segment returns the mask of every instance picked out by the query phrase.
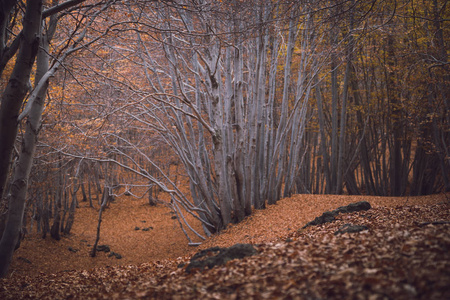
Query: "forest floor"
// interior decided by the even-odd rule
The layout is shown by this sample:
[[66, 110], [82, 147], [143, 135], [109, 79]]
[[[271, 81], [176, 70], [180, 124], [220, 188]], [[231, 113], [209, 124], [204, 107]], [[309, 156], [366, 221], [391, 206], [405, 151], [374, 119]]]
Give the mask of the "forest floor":
[[[0, 279], [0, 299], [263, 299], [450, 299], [450, 193], [420, 197], [386, 197], [319, 195], [296, 195], [257, 211], [241, 223], [230, 226], [220, 234], [212, 236], [197, 247], [188, 246], [185, 236], [168, 208], [163, 205], [151, 207], [142, 200], [133, 200], [129, 197], [119, 198], [104, 212], [99, 245], [107, 244], [113, 252], [121, 255], [121, 259], [104, 252], [97, 252], [95, 259], [89, 256], [96, 235], [98, 211], [82, 202], [77, 211], [72, 233], [58, 241], [35, 234], [28, 234], [15, 254], [8, 278]], [[243, 259], [230, 261], [224, 265], [188, 274], [182, 265], [187, 264], [194, 253], [213, 246], [228, 247], [238, 243], [250, 243], [256, 248], [257, 254]], [[347, 214], [339, 214], [334, 222], [302, 229], [305, 224], [327, 211], [361, 200], [368, 201], [372, 206], [371, 210]], [[335, 234], [345, 223], [365, 226], [370, 229], [355, 233]], [[201, 233], [201, 224], [191, 219], [192, 226]]]

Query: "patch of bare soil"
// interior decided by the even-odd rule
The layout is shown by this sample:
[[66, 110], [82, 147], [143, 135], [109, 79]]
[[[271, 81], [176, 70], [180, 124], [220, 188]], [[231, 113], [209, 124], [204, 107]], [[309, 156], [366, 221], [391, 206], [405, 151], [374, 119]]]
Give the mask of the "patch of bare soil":
[[[108, 299], [139, 298], [172, 299], [241, 298], [266, 299], [281, 298], [316, 299], [344, 298], [351, 299], [449, 299], [450, 273], [450, 213], [449, 194], [405, 198], [321, 195], [297, 195], [280, 201], [264, 210], [259, 210], [239, 224], [231, 226], [222, 233], [209, 238], [198, 248], [189, 247], [183, 234], [167, 208], [162, 206], [151, 207], [137, 200], [122, 199], [112, 204], [104, 214], [100, 244], [108, 244], [113, 251], [122, 255], [122, 260], [101, 251], [96, 259], [89, 256], [90, 246], [95, 238], [97, 211], [83, 206], [78, 212], [72, 235], [58, 242], [34, 236], [27, 237], [15, 255], [10, 277], [0, 280], [0, 299], [16, 299], [103, 298]], [[199, 250], [214, 246], [228, 247], [237, 243], [252, 243], [257, 248], [258, 254], [211, 269], [187, 274], [184, 268], [176, 267], [181, 263], [188, 263], [189, 256]], [[334, 223], [299, 229], [325, 211], [362, 200], [370, 201], [373, 208], [366, 212], [339, 215]], [[363, 225], [370, 229], [355, 233], [334, 234], [346, 224]], [[199, 231], [201, 224], [193, 223]], [[153, 227], [146, 232], [141, 229]]]

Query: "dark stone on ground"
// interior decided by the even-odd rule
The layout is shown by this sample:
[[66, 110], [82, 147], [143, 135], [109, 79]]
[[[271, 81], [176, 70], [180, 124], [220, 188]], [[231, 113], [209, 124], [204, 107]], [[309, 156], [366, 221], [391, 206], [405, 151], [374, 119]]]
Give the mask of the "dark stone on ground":
[[367, 230], [370, 228], [364, 225], [359, 225], [345, 224], [339, 228], [339, 230], [334, 233], [336, 235], [346, 233], [354, 233], [362, 231]]
[[308, 227], [327, 223], [332, 222], [335, 220], [335, 216], [336, 216], [339, 214], [335, 211], [325, 211], [321, 216], [317, 217], [312, 221], [308, 222], [303, 228], [303, 229]]
[[71, 247], [68, 247], [68, 250], [75, 253], [79, 251], [78, 249], [75, 249]]
[[109, 257], [115, 256], [117, 260], [118, 259], [121, 259], [122, 257], [120, 254], [115, 252], [111, 251], [108, 256]]
[[148, 231], [154, 228], [150, 226], [150, 227], [143, 228], [142, 231]]
[[247, 256], [251, 256], [257, 253], [256, 249], [250, 244], [236, 244], [232, 246], [227, 248], [214, 247], [202, 250], [195, 254], [191, 259], [189, 264], [186, 268], [186, 273], [191, 273], [191, 271], [196, 269], [203, 270], [207, 267], [210, 269], [218, 265], [222, 265], [231, 260], [236, 259], [241, 259]]
[[344, 206], [340, 207], [335, 210], [336, 211], [339, 213], [350, 213], [360, 211], [366, 211], [370, 209], [371, 207], [370, 203], [366, 201], [359, 201], [361, 202], [352, 203], [346, 206]]
[[140, 230], [140, 227], [137, 226], [133, 229], [137, 231], [138, 230]]
[[317, 217], [312, 221], [308, 222], [302, 229], [304, 229], [310, 226], [319, 225], [327, 223], [332, 222], [334, 221], [336, 216], [340, 213], [350, 213], [360, 211], [365, 211], [371, 208], [371, 206], [369, 202], [365, 201], [359, 201], [361, 202], [352, 203], [346, 206], [343, 206], [336, 209], [332, 211], [327, 211], [323, 213], [321, 217]]
[[98, 245], [97, 247], [97, 251], [102, 251], [108, 253], [106, 252], [110, 252], [110, 247], [107, 245]]

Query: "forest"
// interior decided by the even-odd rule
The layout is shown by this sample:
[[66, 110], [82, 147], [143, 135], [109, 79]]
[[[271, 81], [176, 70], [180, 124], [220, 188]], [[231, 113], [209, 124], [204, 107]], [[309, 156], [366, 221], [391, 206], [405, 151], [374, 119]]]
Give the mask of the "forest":
[[448, 193], [450, 189], [450, 134], [449, 5], [445, 0], [314, 0], [153, 0], [3, 0], [0, 9], [0, 277], [6, 277], [15, 251], [26, 234], [34, 232], [59, 241], [71, 233], [80, 203], [86, 203], [98, 213], [98, 233], [91, 255], [95, 256], [101, 228], [102, 213], [118, 198], [144, 199], [149, 206], [163, 205], [170, 210], [190, 245], [194, 246], [242, 221], [261, 209], [298, 194], [409, 197]]

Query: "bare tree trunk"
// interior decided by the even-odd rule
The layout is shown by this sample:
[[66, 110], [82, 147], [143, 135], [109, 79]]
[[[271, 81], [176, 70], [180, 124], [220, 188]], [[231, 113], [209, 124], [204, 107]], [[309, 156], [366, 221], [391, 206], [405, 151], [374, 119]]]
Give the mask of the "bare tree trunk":
[[[17, 126], [19, 122], [28, 116], [24, 137], [18, 164], [15, 170], [14, 177], [11, 189], [8, 223], [0, 244], [0, 277], [5, 276], [12, 258], [14, 244], [18, 240], [19, 230], [22, 225], [27, 187], [38, 135], [41, 125], [41, 118], [44, 106], [44, 102], [49, 79], [56, 71], [66, 57], [75, 50], [77, 45], [86, 35], [86, 31], [82, 33], [74, 44], [49, 68], [49, 43], [55, 31], [57, 21], [56, 14], [62, 10], [82, 2], [82, 0], [68, 1], [64, 5], [52, 7], [52, 12], [47, 12], [46, 17], [51, 16], [45, 27], [42, 23], [42, 0], [31, 0], [26, 3], [26, 10], [23, 22], [23, 29], [19, 36], [21, 45], [10, 80], [3, 94], [0, 110], [0, 198], [2, 195], [8, 173], [8, 166], [13, 146], [17, 133]], [[30, 95], [26, 105], [20, 114], [19, 113], [23, 100], [28, 90], [30, 74], [33, 67], [36, 55], [38, 55], [34, 89]], [[44, 29], [48, 31], [44, 34], [40, 31]], [[58, 225], [57, 232], [61, 229]]]
[[[314, 60], [311, 67], [309, 62], [310, 57], [306, 54], [311, 47], [313, 32], [312, 23], [312, 19], [308, 14], [305, 18], [305, 27], [301, 39], [301, 46], [302, 52], [298, 66], [298, 75], [296, 87], [294, 107], [291, 114], [290, 118], [292, 118], [290, 129], [291, 133], [290, 140], [289, 155], [286, 155], [287, 159], [287, 163], [284, 192], [284, 197], [290, 196], [294, 191], [294, 178], [297, 176], [300, 169], [301, 154], [301, 150], [303, 142], [303, 138], [306, 130], [307, 114], [312, 82], [316, 72]], [[312, 73], [309, 77], [308, 73]], [[309, 72], [307, 71], [310, 66]]]
[[156, 206], [157, 204], [157, 191], [156, 191], [158, 187], [154, 184], [151, 182], [150, 181], [149, 186], [150, 186], [148, 192], [148, 202], [150, 206]]
[[315, 86], [318, 111], [319, 126], [320, 140], [320, 150], [322, 157], [321, 161], [323, 168], [323, 172], [325, 176], [324, 183], [326, 187], [325, 194], [330, 192], [329, 188], [331, 185], [331, 173], [329, 167], [329, 158], [327, 144], [327, 139], [325, 133], [326, 128], [325, 127], [325, 121], [323, 109], [323, 102], [322, 98], [320, 85], [317, 79], [316, 80]]
[[[331, 122], [332, 126], [331, 131], [331, 150], [330, 165], [331, 179], [330, 186], [326, 188], [327, 193], [338, 193], [337, 186], [338, 160], [338, 85], [337, 81], [338, 71], [337, 57], [334, 51], [332, 49], [331, 60], [331, 92], [332, 96], [331, 113]], [[336, 29], [332, 29], [332, 41], [331, 43], [333, 48], [337, 47], [337, 37], [338, 35]]]
[[297, 34], [297, 29], [296, 25], [298, 22], [298, 17], [292, 16], [290, 20], [286, 57], [285, 58], [283, 95], [282, 97], [280, 119], [274, 141], [274, 150], [270, 168], [271, 177], [268, 185], [269, 187], [268, 204], [274, 204], [280, 198], [281, 184], [284, 174], [284, 160], [286, 153], [286, 136], [285, 132], [287, 125], [289, 98], [289, 87], [291, 75], [292, 60]]
[[79, 190], [81, 184], [82, 183], [78, 184], [78, 179], [76, 176], [78, 176], [78, 171], [75, 176], [75, 182], [73, 187], [72, 198], [71, 204], [69, 208], [68, 217], [64, 227], [63, 233], [67, 235], [69, 234], [73, 225], [75, 218], [75, 213], [77, 205], [77, 200], [76, 195], [78, 190]]
[[[41, 123], [41, 119], [47, 87], [47, 79], [41, 88], [32, 95], [32, 109], [29, 116], [23, 141], [20, 157], [17, 165], [15, 169], [14, 177], [9, 198], [10, 203], [7, 224], [0, 243], [0, 277], [6, 276], [9, 266], [11, 262], [15, 246], [19, 238], [23, 220], [28, 182], [38, 135]], [[35, 48], [34, 44], [38, 41], [35, 37], [39, 36], [40, 20], [40, 14], [43, 4], [39, 1], [31, 1], [27, 3], [27, 12], [25, 17], [28, 22], [32, 22], [23, 26], [30, 26], [35, 33], [33, 37], [29, 37], [28, 44], [22, 45], [18, 59], [21, 58], [21, 54], [27, 56], [22, 58], [28, 62], [32, 62], [36, 54], [35, 50], [27, 48]], [[56, 22], [51, 25], [47, 36], [42, 36], [41, 41], [42, 48], [39, 51], [36, 75], [36, 88], [38, 88], [39, 83], [48, 69], [48, 55], [47, 53], [49, 42], [54, 32]], [[18, 94], [15, 101], [20, 102], [19, 97], [23, 98], [26, 92], [23, 85], [22, 88], [16, 91]], [[29, 78], [29, 70], [17, 70], [23, 75], [22, 80]], [[1, 108], [2, 112], [8, 101], [14, 101], [13, 98], [3, 98]], [[0, 162], [1, 173], [6, 175], [7, 168]], [[6, 130], [8, 126], [2, 124], [0, 128], [0, 136], [4, 137], [2, 130]], [[1, 155], [1, 159], [10, 158], [10, 154], [6, 154], [2, 149]], [[8, 123], [6, 119], [11, 120], [11, 116], [5, 117], [2, 113], [1, 118], [2, 122]], [[4, 145], [8, 147], [9, 142], [7, 138]], [[14, 125], [15, 130], [10, 129], [16, 133], [17, 127]], [[0, 182], [1, 188], [4, 186], [4, 182]], [[23, 68], [31, 68], [32, 63], [28, 66]], [[18, 114], [13, 114], [15, 119]], [[21, 106], [19, 102], [17, 109]], [[8, 91], [4, 93], [8, 96]]]
[[[378, 195], [378, 190], [375, 185], [372, 170], [370, 163], [371, 158], [367, 144], [366, 131], [366, 127], [367, 125], [363, 117], [362, 112], [358, 110], [356, 114], [358, 126], [358, 132], [361, 137], [360, 146], [359, 152], [361, 165], [363, 176], [362, 182], [364, 182], [364, 186], [367, 194], [374, 195]], [[361, 97], [358, 90], [358, 86], [356, 80], [351, 80], [353, 95], [354, 93], [354, 99], [357, 106], [361, 105]]]
[[[265, 125], [263, 110], [263, 106], [265, 106], [266, 83], [266, 69], [268, 36], [266, 30], [262, 29], [260, 35], [255, 41], [257, 53], [255, 64], [256, 62], [254, 105], [252, 109], [254, 116], [254, 125], [250, 139], [254, 144], [252, 147], [252, 194], [254, 207], [257, 209], [265, 208], [265, 199], [263, 198], [262, 189], [264, 188], [263, 179], [266, 168], [264, 158], [265, 154], [264, 151]], [[264, 9], [258, 12], [260, 21], [261, 23], [265, 18], [265, 12]]]
[[[23, 24], [23, 29], [19, 37], [21, 45], [16, 60], [12, 74], [2, 96], [0, 110], [0, 198], [4, 197], [4, 190], [9, 172], [12, 153], [17, 134], [18, 126], [18, 122], [17, 118], [25, 97], [30, 87], [29, 84], [30, 74], [38, 51], [41, 20], [42, 0], [30, 0], [27, 3]], [[1, 35], [5, 34], [6, 28], [3, 27], [7, 21], [3, 19]], [[1, 13], [7, 16], [10, 12], [9, 10]], [[14, 5], [9, 0], [6, 4], [10, 4], [11, 9]], [[0, 272], [1, 277], [3, 272]]]
[[16, 0], [2, 0], [2, 6], [0, 10], [0, 78], [3, 73], [4, 69], [8, 62], [14, 55], [17, 51], [19, 46], [19, 39], [16, 38], [13, 44], [8, 46], [7, 40], [8, 42], [9, 37], [12, 33], [8, 28], [10, 21], [11, 16], [12, 18], [12, 10], [18, 1]]
[[107, 205], [108, 202], [110, 197], [110, 188], [105, 185], [102, 198], [101, 205], [99, 211], [98, 223], [97, 227], [96, 238], [90, 255], [91, 257], [95, 257], [96, 256], [97, 248], [98, 243], [100, 239], [101, 226], [102, 218], [102, 214]]
[[45, 197], [43, 206], [42, 223], [42, 238], [45, 239], [47, 234], [50, 230], [50, 225], [49, 217], [50, 219], [50, 214], [49, 210], [51, 209], [49, 204], [49, 200], [48, 193], [49, 192], [45, 191]]
[[395, 74], [392, 70], [394, 69], [395, 65], [394, 36], [389, 32], [387, 40], [388, 64], [390, 68], [387, 75], [388, 98], [392, 112], [392, 137], [393, 141], [389, 150], [390, 154], [390, 166], [389, 170], [390, 178], [390, 194], [393, 196], [400, 196], [405, 192], [402, 188], [402, 175], [405, 176], [402, 172], [402, 158], [401, 151], [402, 141], [401, 143], [402, 135], [401, 113], [400, 104], [398, 98], [398, 92], [396, 88], [396, 78], [394, 78]]
[[[346, 67], [344, 76], [343, 89], [341, 109], [340, 122], [338, 154], [337, 176], [336, 181], [336, 193], [341, 194], [343, 189], [344, 175], [344, 163], [346, 151], [346, 134], [347, 112], [349, 81], [351, 76], [352, 70], [353, 51], [354, 47], [353, 30], [353, 9], [350, 15], [350, 21], [349, 30], [348, 43], [346, 51], [347, 58], [346, 63]], [[352, 5], [354, 2], [352, 0]]]
[[251, 214], [251, 197], [247, 197], [247, 192], [251, 187], [246, 184], [246, 179], [245, 164], [245, 132], [244, 111], [243, 88], [244, 83], [243, 80], [243, 60], [244, 50], [242, 46], [242, 41], [238, 38], [237, 46], [234, 53], [234, 72], [235, 76], [234, 91], [234, 95], [236, 139], [234, 153], [234, 169], [236, 173], [236, 180], [238, 187], [238, 192], [240, 200], [244, 208], [244, 214], [247, 216]]

